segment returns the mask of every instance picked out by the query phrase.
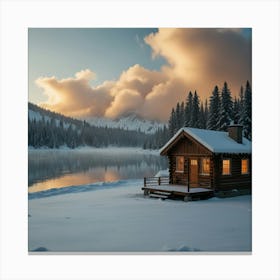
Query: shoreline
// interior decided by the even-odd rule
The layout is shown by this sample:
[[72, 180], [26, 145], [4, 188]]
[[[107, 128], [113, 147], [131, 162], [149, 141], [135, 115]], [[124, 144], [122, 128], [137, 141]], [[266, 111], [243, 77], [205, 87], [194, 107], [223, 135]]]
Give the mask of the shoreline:
[[32, 192], [28, 193], [28, 200], [39, 199], [48, 197], [52, 197], [60, 195], [72, 194], [76, 194], [85, 192], [98, 191], [112, 189], [120, 187], [126, 187], [130, 185], [139, 184], [140, 186], [143, 182], [143, 180], [141, 179], [124, 179], [120, 180], [113, 181], [103, 182], [105, 181], [96, 182], [88, 184], [76, 185], [68, 186], [60, 188], [52, 188], [47, 190], [36, 192]]
[[158, 150], [144, 149], [141, 147], [122, 147], [112, 146], [104, 147], [100, 147], [82, 146], [74, 148], [73, 149], [66, 146], [62, 146], [58, 148], [54, 148], [44, 147], [35, 148], [32, 146], [28, 146], [28, 152], [33, 152], [39, 151], [37, 152], [46, 151], [65, 151], [69, 152], [70, 151], [79, 151], [84, 152], [82, 151], [101, 152], [109, 152], [107, 151], [113, 152], [111, 151], [120, 152], [131, 152], [142, 153], [155, 154], [159, 155], [159, 148]]

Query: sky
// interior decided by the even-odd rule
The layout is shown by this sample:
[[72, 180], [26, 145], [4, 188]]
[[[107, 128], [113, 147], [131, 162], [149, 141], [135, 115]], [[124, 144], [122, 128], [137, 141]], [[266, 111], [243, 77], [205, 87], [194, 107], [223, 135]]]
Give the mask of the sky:
[[177, 103], [185, 100], [188, 92], [196, 90], [202, 102], [210, 96], [216, 84], [221, 89], [226, 80], [233, 96], [238, 96], [241, 85], [245, 85], [247, 80], [251, 81], [252, 63], [251, 58], [252, 54], [252, 36], [250, 28], [146, 28], [62, 28], [30, 28], [28, 32], [29, 86], [29, 101], [47, 109], [73, 117], [103, 117], [114, 119], [130, 114], [135, 114], [145, 119], [163, 121], [167, 121], [171, 110]]

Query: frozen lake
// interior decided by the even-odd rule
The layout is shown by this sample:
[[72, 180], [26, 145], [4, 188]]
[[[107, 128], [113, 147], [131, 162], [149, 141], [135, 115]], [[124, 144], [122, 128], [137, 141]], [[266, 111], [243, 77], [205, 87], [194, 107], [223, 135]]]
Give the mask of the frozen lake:
[[102, 149], [92, 148], [83, 148], [79, 149], [57, 149], [53, 150], [47, 149], [39, 149], [41, 150], [31, 149], [28, 152], [28, 192], [35, 192], [42, 191], [54, 188], [59, 188], [76, 185], [90, 184], [96, 182], [106, 182], [115, 181], [123, 179], [141, 179], [146, 176], [153, 176], [159, 170], [167, 168], [167, 159], [161, 156], [156, 152], [143, 150], [139, 148], [106, 148]]

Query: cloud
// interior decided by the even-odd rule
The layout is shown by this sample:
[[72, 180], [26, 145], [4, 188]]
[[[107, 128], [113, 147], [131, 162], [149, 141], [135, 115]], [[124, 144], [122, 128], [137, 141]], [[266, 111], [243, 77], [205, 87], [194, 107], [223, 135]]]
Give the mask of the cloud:
[[149, 100], [148, 96], [152, 95], [154, 88], [168, 80], [168, 76], [161, 72], [148, 70], [137, 64], [122, 73], [115, 85], [111, 90], [111, 96], [115, 99], [111, 104], [110, 108], [107, 109], [105, 116], [110, 118], [114, 118], [131, 113], [137, 114], [137, 115], [151, 119], [151, 115], [149, 112], [145, 112], [145, 105]]
[[94, 80], [96, 78], [96, 74], [89, 69], [85, 69], [87, 70], [81, 70], [81, 71], [76, 73], [75, 76], [77, 79], [82, 80], [88, 80], [86, 81]]
[[209, 29], [205, 28], [191, 29], [169, 29], [163, 28], [145, 37], [143, 41], [152, 48], [153, 56], [163, 56], [167, 62], [159, 71], [153, 71], [136, 64], [124, 71], [116, 81], [107, 81], [96, 87], [92, 87], [89, 82], [96, 78], [95, 73], [88, 69], [76, 73], [74, 77], [60, 80], [54, 77], [41, 77], [36, 80], [36, 84], [41, 87], [49, 99], [41, 105], [51, 110], [60, 112], [64, 114], [76, 117], [102, 116], [111, 118], [115, 118], [132, 113], [144, 118], [164, 121], [168, 119], [172, 107], [179, 101], [184, 101], [189, 90], [196, 90], [202, 99], [208, 97], [216, 84], [222, 87], [223, 81], [227, 81], [234, 95], [238, 94], [241, 85], [245, 83], [247, 79], [251, 81], [251, 41], [243, 36], [240, 29]]
[[76, 73], [75, 78], [70, 78], [59, 80], [54, 77], [41, 77], [36, 80], [36, 84], [43, 89], [48, 98], [47, 102], [41, 103], [40, 105], [46, 108], [66, 115], [75, 117], [84, 116], [104, 116], [106, 110], [112, 101], [113, 99], [110, 95], [110, 89], [114, 86], [114, 82], [106, 82], [96, 88], [90, 87], [89, 81], [94, 77], [94, 73], [87, 70]]
[[207, 97], [216, 84], [222, 85], [225, 80], [231, 87], [233, 94], [238, 93], [240, 86], [245, 83], [247, 79], [251, 81], [251, 41], [242, 36], [241, 29], [224, 29], [196, 28], [194, 29], [160, 29], [157, 33], [153, 33], [145, 38], [146, 43], [152, 47], [153, 51], [153, 56], [163, 56], [169, 63], [166, 70], [172, 75], [175, 75], [184, 79], [187, 89], [197, 89], [200, 96]]

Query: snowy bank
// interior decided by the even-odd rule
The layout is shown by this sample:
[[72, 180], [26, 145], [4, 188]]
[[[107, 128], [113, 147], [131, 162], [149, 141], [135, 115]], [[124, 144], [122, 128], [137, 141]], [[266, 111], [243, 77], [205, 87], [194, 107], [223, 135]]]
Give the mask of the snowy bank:
[[118, 153], [135, 154], [133, 153], [140, 154], [152, 154], [159, 155], [159, 150], [144, 149], [140, 147], [115, 147], [117, 146], [100, 147], [100, 148], [88, 146], [80, 146], [73, 149], [68, 147], [69, 146], [62, 146], [58, 148], [50, 148], [46, 146], [41, 147], [39, 148], [35, 148], [32, 146], [28, 146], [28, 151], [30, 152], [43, 151], [72, 151], [89, 152], [100, 153], [104, 154], [105, 153]]
[[164, 169], [166, 170], [161, 170], [156, 173], [155, 177], [162, 177], [167, 176], [168, 178], [169, 174], [169, 169]]
[[213, 198], [205, 201], [189, 202], [153, 199], [144, 197], [141, 188], [143, 180], [127, 180], [112, 183], [94, 184], [78, 188], [72, 187], [62, 195], [55, 195], [55, 190], [47, 197], [42, 193], [37, 193], [37, 197], [30, 197], [29, 204], [29, 251], [38, 252], [128, 252], [192, 252], [196, 251], [207, 252], [251, 252], [251, 196], [243, 196], [223, 199]]

